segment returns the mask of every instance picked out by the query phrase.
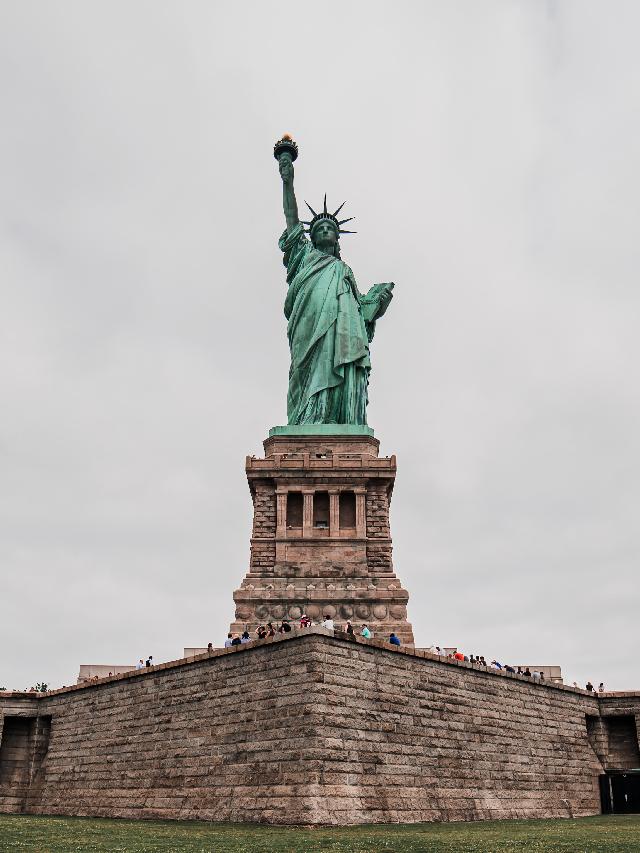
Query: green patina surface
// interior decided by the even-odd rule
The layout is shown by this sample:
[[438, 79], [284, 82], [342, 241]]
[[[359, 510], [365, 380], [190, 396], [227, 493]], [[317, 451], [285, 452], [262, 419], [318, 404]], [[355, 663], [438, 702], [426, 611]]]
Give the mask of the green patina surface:
[[[287, 416], [289, 425], [312, 424], [349, 424], [366, 425], [369, 376], [371, 366], [369, 345], [373, 338], [377, 321], [384, 315], [392, 298], [393, 282], [375, 284], [366, 294], [360, 293], [352, 270], [341, 258], [339, 240], [344, 220], [338, 221], [337, 213], [328, 213], [325, 196], [323, 208], [318, 214], [310, 208], [314, 218], [306, 223], [300, 221], [294, 189], [294, 171], [291, 145], [275, 146], [283, 185], [283, 207], [287, 227], [279, 242], [287, 272], [287, 290], [284, 307], [291, 358], [287, 403]], [[307, 224], [309, 237], [304, 235]]]
[[350, 424], [293, 424], [285, 426], [275, 426], [269, 430], [269, 437], [281, 435], [286, 436], [315, 435], [339, 435], [374, 436], [374, 430], [366, 425]]
[[560, 820], [514, 821], [408, 825], [385, 825], [320, 829], [192, 822], [140, 821], [0, 815], [0, 852], [37, 851], [43, 853], [154, 853], [162, 851], [188, 851], [192, 853], [353, 853], [636, 853], [640, 848], [640, 815], [614, 816]]

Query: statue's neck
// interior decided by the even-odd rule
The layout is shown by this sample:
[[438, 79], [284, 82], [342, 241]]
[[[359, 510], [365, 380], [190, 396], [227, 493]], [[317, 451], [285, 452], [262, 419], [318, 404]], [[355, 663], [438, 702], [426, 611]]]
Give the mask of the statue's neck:
[[324, 248], [319, 246], [315, 246], [316, 249], [322, 253], [331, 256], [335, 257], [335, 251], [333, 247], [330, 249]]

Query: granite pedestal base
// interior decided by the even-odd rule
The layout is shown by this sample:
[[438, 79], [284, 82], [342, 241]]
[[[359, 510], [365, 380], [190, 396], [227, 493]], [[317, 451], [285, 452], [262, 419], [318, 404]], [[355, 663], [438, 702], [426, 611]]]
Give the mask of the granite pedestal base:
[[389, 510], [396, 472], [396, 456], [379, 458], [379, 443], [368, 427], [354, 427], [348, 432], [331, 435], [332, 425], [274, 428], [264, 443], [265, 458], [246, 457], [246, 471], [254, 507], [250, 570], [234, 594], [236, 610], [231, 632], [254, 631], [259, 625], [288, 619], [297, 624], [303, 612], [316, 623], [328, 614], [340, 627], [351, 621], [358, 632], [365, 623], [376, 636], [388, 637], [394, 631], [404, 644], [413, 645], [413, 631], [407, 619], [408, 594], [393, 570]]

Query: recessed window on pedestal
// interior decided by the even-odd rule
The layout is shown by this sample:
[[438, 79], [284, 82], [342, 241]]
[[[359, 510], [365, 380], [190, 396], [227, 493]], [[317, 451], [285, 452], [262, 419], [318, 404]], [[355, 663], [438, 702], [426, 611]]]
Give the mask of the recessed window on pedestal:
[[319, 491], [314, 493], [313, 510], [313, 526], [317, 529], [328, 529], [330, 517], [329, 504], [329, 493], [325, 491]]
[[342, 491], [339, 497], [339, 525], [341, 530], [356, 527], [356, 500], [354, 492], [350, 491]]
[[303, 496], [301, 492], [293, 492], [289, 491], [287, 495], [287, 516], [286, 523], [288, 528], [302, 528], [303, 524]]

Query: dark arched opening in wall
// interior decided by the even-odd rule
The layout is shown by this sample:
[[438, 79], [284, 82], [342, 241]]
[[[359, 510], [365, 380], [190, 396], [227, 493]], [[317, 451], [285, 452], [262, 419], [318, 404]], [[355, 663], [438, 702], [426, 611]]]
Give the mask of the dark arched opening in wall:
[[640, 813], [640, 769], [621, 771], [609, 771], [599, 777], [602, 814], [625, 814]]
[[640, 813], [640, 751], [635, 714], [622, 714], [586, 715], [586, 724], [588, 739], [605, 772], [599, 778], [601, 809], [603, 814], [621, 814]]

